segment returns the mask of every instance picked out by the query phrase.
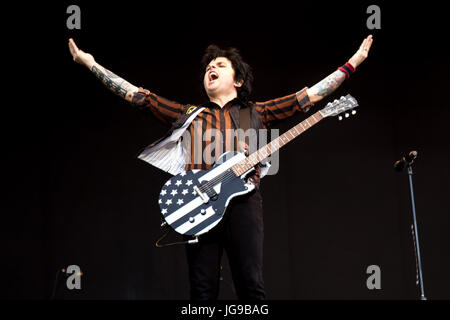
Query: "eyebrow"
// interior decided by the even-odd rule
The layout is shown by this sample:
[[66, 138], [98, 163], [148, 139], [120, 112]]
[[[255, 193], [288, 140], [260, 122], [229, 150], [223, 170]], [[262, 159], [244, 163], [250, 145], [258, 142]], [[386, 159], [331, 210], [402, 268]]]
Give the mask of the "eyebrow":
[[[220, 64], [227, 64], [227, 61], [225, 60], [221, 60], [217, 62], [217, 61], [215, 62], [219, 65]], [[211, 66], [211, 62], [206, 66], [206, 70], [207, 69]]]

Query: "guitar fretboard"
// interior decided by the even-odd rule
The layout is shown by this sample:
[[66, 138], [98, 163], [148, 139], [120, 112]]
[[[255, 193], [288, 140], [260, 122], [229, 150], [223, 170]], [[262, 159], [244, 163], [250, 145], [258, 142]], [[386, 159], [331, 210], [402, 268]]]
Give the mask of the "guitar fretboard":
[[263, 147], [253, 153], [245, 159], [233, 166], [231, 169], [236, 176], [240, 176], [249, 170], [264, 159], [268, 157], [272, 154], [307, 130], [317, 123], [323, 119], [322, 114], [318, 111], [286, 132]]

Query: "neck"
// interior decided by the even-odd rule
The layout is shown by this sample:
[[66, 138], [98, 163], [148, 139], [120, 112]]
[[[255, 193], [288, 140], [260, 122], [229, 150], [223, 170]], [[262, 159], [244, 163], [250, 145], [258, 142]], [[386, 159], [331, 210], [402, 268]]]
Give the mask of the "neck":
[[213, 102], [220, 106], [222, 108], [230, 101], [236, 98], [237, 98], [237, 92], [236, 94], [235, 92], [228, 95], [223, 95], [215, 97], [209, 97], [211, 102]]
[[276, 138], [266, 145], [233, 166], [231, 169], [235, 174], [236, 176], [240, 176], [247, 172], [256, 165], [286, 144], [294, 139], [311, 127], [316, 124], [323, 119], [323, 114], [319, 111], [295, 126], [291, 129], [286, 132], [282, 135]]

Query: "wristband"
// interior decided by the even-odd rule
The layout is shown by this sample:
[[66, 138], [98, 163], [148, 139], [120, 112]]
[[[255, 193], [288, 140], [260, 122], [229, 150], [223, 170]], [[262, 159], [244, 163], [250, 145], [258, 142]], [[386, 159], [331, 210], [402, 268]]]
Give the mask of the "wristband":
[[347, 80], [353, 72], [354, 74], [355, 68], [348, 62], [342, 66], [337, 69], [347, 74], [346, 75]]

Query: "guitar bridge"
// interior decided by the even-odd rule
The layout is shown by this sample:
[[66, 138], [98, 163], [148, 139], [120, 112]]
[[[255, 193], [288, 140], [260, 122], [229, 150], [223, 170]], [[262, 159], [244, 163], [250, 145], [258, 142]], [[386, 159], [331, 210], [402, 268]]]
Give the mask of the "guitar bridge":
[[207, 194], [204, 193], [200, 191], [200, 189], [196, 186], [193, 188], [194, 190], [197, 194], [203, 201], [204, 203], [208, 203], [209, 199], [210, 199]]

